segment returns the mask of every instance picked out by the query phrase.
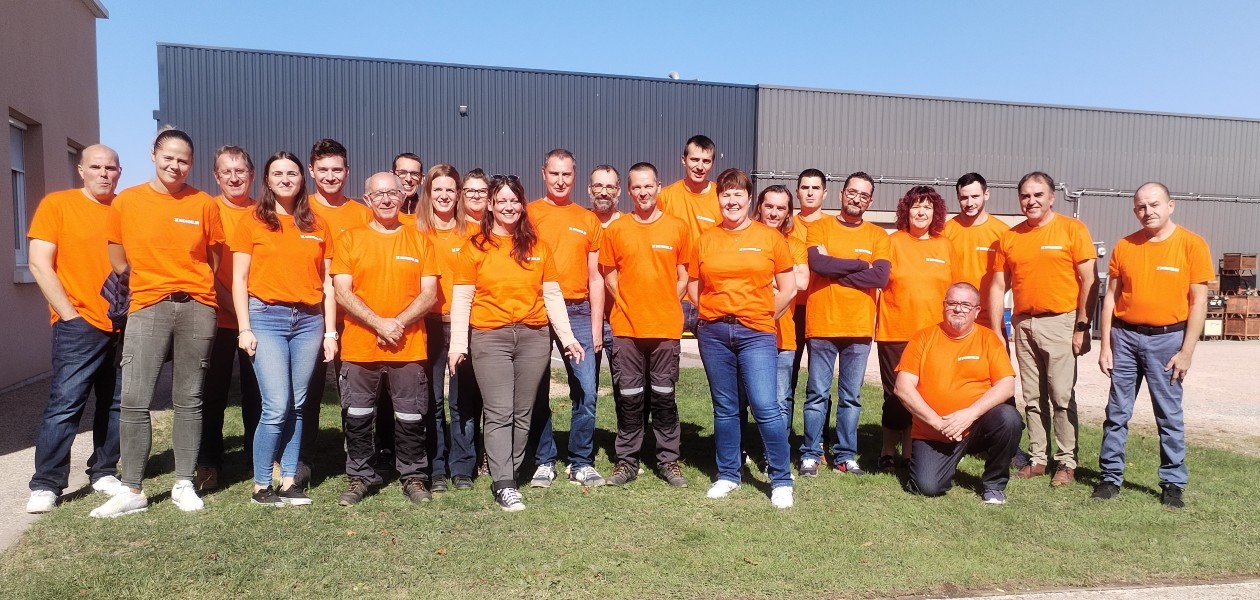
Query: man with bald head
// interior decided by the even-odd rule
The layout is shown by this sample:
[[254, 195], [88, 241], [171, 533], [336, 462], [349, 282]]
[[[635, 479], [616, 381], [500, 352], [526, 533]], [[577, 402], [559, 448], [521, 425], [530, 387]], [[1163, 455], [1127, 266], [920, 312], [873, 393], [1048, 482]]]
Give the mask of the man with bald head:
[[1163, 183], [1151, 182], [1142, 185], [1133, 196], [1133, 210], [1142, 228], [1118, 242], [1111, 256], [1107, 291], [1100, 314], [1101, 336], [1100, 369], [1112, 379], [1099, 460], [1100, 481], [1093, 493], [1094, 499], [1109, 500], [1119, 494], [1123, 480], [1127, 432], [1140, 382], [1144, 377], [1150, 392], [1160, 440], [1160, 466], [1158, 470], [1162, 505], [1176, 509], [1184, 507], [1182, 492], [1189, 478], [1185, 461], [1184, 421], [1182, 409], [1183, 381], [1190, 367], [1193, 351], [1204, 326], [1207, 303], [1207, 281], [1214, 275], [1209, 248], [1203, 238], [1175, 224], [1170, 217], [1176, 205]]
[[424, 318], [436, 300], [438, 272], [432, 242], [415, 228], [403, 226], [398, 218], [405, 196], [402, 179], [391, 173], [379, 172], [366, 181], [364, 197], [373, 215], [370, 223], [348, 229], [337, 238], [330, 271], [338, 304], [343, 309], [342, 364], [339, 376], [349, 486], [338, 501], [344, 507], [359, 503], [371, 488], [384, 483], [372, 462], [376, 454], [374, 427], [378, 400], [382, 398], [382, 382], [387, 382], [395, 422], [394, 453], [404, 496], [415, 503], [429, 501], [428, 458], [425, 451], [425, 417], [429, 399], [428, 361]]
[[92, 453], [87, 462], [87, 473], [93, 489], [112, 496], [123, 488], [116, 476], [119, 453], [119, 418], [121, 387], [116, 349], [120, 331], [110, 316], [110, 301], [101, 293], [112, 272], [106, 249], [106, 221], [121, 172], [117, 152], [100, 144], [83, 149], [77, 170], [84, 187], [51, 193], [39, 203], [29, 230], [29, 268], [50, 307], [52, 330], [52, 375], [49, 400], [42, 417], [36, 443], [35, 472], [30, 481], [29, 513], [50, 512], [69, 483], [71, 447], [90, 392], [95, 394]]

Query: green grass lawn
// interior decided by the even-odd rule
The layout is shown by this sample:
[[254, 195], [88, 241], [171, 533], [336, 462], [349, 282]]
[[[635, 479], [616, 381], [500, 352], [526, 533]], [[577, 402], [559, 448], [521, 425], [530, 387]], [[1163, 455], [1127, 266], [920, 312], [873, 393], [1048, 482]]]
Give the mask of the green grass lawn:
[[[1190, 452], [1191, 480], [1185, 509], [1175, 513], [1159, 506], [1157, 485], [1158, 443], [1153, 437], [1131, 437], [1129, 479], [1119, 499], [1106, 503], [1091, 502], [1100, 429], [1082, 426], [1079, 484], [1051, 490], [1048, 478], [1011, 482], [1006, 506], [982, 506], [975, 490], [982, 465], [976, 458], [964, 459], [956, 487], [944, 498], [928, 499], [907, 495], [894, 475], [849, 476], [830, 473], [797, 481], [795, 508], [779, 512], [770, 507], [765, 477], [758, 472], [727, 499], [712, 501], [703, 495], [713, 476], [712, 415], [702, 371], [686, 370], [679, 388], [688, 489], [673, 489], [649, 472], [627, 488], [584, 489], [559, 481], [548, 490], [523, 489], [528, 510], [510, 515], [496, 508], [484, 479], [470, 492], [448, 492], [419, 507], [405, 502], [395, 482], [351, 509], [336, 505], [343, 486], [338, 406], [325, 403], [320, 442], [323, 461], [311, 492], [313, 507], [266, 509], [249, 504], [248, 460], [241, 454], [239, 410], [229, 409], [227, 488], [207, 496], [205, 512], [182, 514], [167, 499], [173, 479], [167, 415], [158, 416], [155, 449], [148, 492], [157, 496], [148, 512], [113, 520], [90, 519], [87, 512], [104, 500], [98, 495], [72, 501], [36, 522], [18, 545], [0, 555], [1, 598], [421, 598], [624, 598], [805, 598], [951, 594], [1162, 581], [1191, 581], [1260, 574], [1260, 459], [1193, 446]], [[861, 426], [862, 462], [878, 454], [879, 393], [867, 387]], [[598, 467], [607, 477], [614, 427], [614, 405], [606, 394], [599, 404]], [[567, 428], [567, 399], [555, 399], [557, 433], [563, 439]]]

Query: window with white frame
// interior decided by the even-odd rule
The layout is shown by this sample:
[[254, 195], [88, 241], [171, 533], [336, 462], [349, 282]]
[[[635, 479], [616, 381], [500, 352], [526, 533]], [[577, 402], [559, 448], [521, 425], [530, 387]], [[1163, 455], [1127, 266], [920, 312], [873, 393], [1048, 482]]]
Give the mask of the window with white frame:
[[28, 243], [26, 235], [27, 219], [27, 196], [26, 135], [27, 127], [22, 122], [9, 118], [11, 170], [11, 187], [13, 195], [13, 214], [16, 266], [25, 267], [28, 263]]

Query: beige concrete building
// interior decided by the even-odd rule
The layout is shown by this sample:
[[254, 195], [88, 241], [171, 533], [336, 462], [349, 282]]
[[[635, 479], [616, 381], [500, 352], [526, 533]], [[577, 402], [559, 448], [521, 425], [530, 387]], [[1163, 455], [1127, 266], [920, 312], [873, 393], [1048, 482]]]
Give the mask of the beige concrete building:
[[99, 0], [0, 0], [0, 107], [7, 119], [6, 144], [0, 145], [0, 163], [9, 166], [10, 177], [0, 182], [0, 391], [43, 376], [50, 372], [50, 333], [47, 305], [26, 266], [26, 231], [40, 199], [47, 193], [81, 185], [74, 168], [81, 148], [97, 142], [99, 136], [96, 21], [109, 15]]

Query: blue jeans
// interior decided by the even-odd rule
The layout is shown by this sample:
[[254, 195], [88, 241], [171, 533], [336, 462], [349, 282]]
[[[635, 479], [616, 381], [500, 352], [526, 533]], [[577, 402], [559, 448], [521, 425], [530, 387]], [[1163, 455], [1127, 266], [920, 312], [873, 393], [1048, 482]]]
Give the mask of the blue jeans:
[[608, 361], [610, 374], [610, 378], [612, 389], [612, 397], [616, 398], [620, 396], [620, 388], [614, 371], [617, 367], [615, 361], [612, 330], [609, 322], [607, 318], [603, 321], [602, 349], [595, 358], [596, 372], [597, 376], [605, 355], [609, 357]]
[[713, 400], [716, 458], [719, 480], [740, 482], [741, 448], [740, 389], [744, 389], [763, 442], [772, 488], [792, 486], [786, 428], [783, 423], [780, 405], [776, 397], [777, 350], [773, 333], [756, 331], [741, 324], [716, 321], [700, 321], [697, 330], [698, 346]]
[[320, 305], [292, 306], [266, 303], [251, 296], [248, 305], [250, 326], [257, 341], [256, 351], [252, 359], [262, 401], [262, 409], [253, 447], [254, 484], [268, 487], [272, 480], [272, 466], [278, 455], [282, 478], [296, 475], [303, 423], [303, 410], [312, 373], [317, 362], [322, 361], [324, 320]]
[[779, 350], [776, 359], [776, 396], [784, 423], [785, 430], [790, 434], [791, 430], [793, 399], [793, 384], [794, 375], [793, 366], [795, 351], [791, 350]]
[[36, 443], [35, 472], [28, 485], [31, 490], [48, 490], [60, 495], [68, 485], [71, 449], [89, 394], [95, 391], [95, 404], [93, 428], [93, 451], [87, 462], [87, 474], [91, 482], [106, 476], [114, 476], [119, 458], [119, 418], [121, 391], [121, 379], [116, 357], [117, 335], [99, 330], [82, 318], [67, 321], [58, 320], [52, 327], [52, 378], [48, 403], [43, 413]]
[[806, 397], [803, 408], [804, 428], [804, 440], [800, 449], [802, 459], [808, 458], [818, 460], [822, 457], [821, 444], [833, 377], [838, 360], [837, 397], [835, 416], [836, 443], [833, 447], [833, 457], [836, 464], [855, 458], [857, 450], [857, 429], [861, 411], [860, 394], [871, 344], [870, 338], [808, 338], [809, 358]]
[[[569, 384], [572, 412], [568, 448], [568, 462], [574, 469], [594, 464], [594, 434], [598, 373], [591, 328], [591, 316], [589, 300], [572, 303], [566, 301], [567, 312], [573, 334], [586, 353], [586, 359], [576, 365], [569, 356], [563, 357]], [[535, 460], [536, 465], [554, 464], [558, 451], [554, 440], [551, 420], [552, 412], [549, 405], [550, 387], [549, 372], [539, 387], [531, 428], [531, 438], [536, 430], [538, 439]], [[556, 346], [564, 354], [558, 340], [552, 335]]]
[[1149, 335], [1112, 326], [1111, 345], [1113, 356], [1110, 393], [1106, 411], [1099, 461], [1101, 480], [1118, 485], [1122, 484], [1125, 465], [1125, 448], [1130, 420], [1141, 381], [1144, 377], [1149, 389], [1160, 440], [1160, 464], [1158, 474], [1161, 486], [1186, 487], [1189, 474], [1185, 462], [1186, 452], [1182, 404], [1183, 386], [1170, 382], [1170, 374], [1162, 369], [1180, 349], [1184, 338], [1184, 331]]
[[[426, 451], [429, 455], [430, 475], [433, 480], [458, 475], [472, 477], [476, 464], [476, 440], [480, 425], [482, 406], [481, 394], [470, 359], [463, 361], [457, 369], [457, 374], [449, 376], [449, 383], [444, 386], [448, 373], [448, 360], [451, 326], [435, 314], [430, 314], [425, 320], [427, 336], [427, 350], [429, 369], [429, 390], [430, 401], [427, 414]], [[446, 413], [450, 416], [449, 428], [446, 422]]]

